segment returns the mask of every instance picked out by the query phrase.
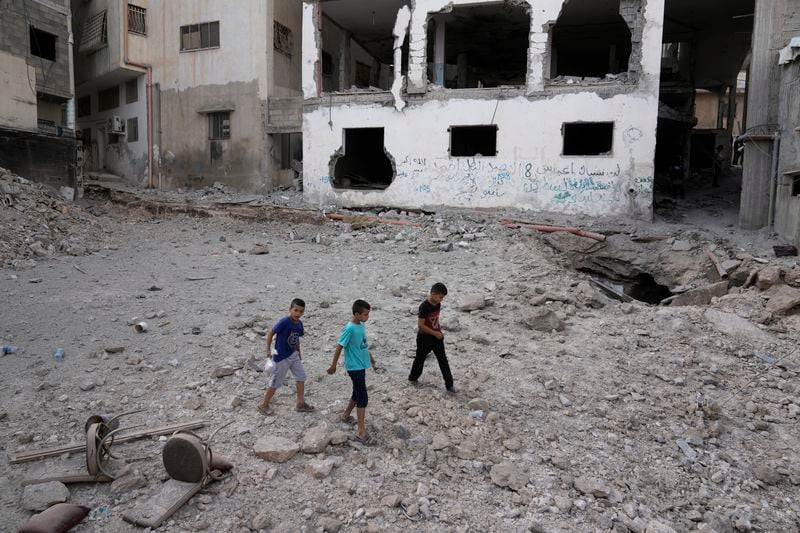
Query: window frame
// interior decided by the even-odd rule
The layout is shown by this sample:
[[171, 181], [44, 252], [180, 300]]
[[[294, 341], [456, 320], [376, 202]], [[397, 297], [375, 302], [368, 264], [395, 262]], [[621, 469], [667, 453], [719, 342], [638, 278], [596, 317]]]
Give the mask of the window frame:
[[[120, 85], [117, 85], [98, 91], [98, 112], [102, 112], [109, 111], [116, 109], [120, 107], [120, 99], [119, 95], [120, 91]], [[103, 100], [103, 94], [111, 94], [112, 90], [116, 90], [116, 105], [105, 107]]]
[[[139, 142], [138, 117], [131, 117], [126, 120], [126, 141], [129, 143]], [[131, 134], [135, 133], [135, 135]]]
[[[179, 48], [181, 53], [188, 52], [192, 52], [215, 49], [221, 48], [221, 40], [220, 25], [219, 20], [199, 23], [189, 24], [180, 26], [179, 31]], [[184, 35], [198, 33], [199, 47], [184, 47]], [[216, 44], [211, 44], [213, 34], [212, 29], [216, 24]], [[208, 41], [207, 46], [203, 46], [203, 35], [204, 27], [206, 32]], [[190, 31], [195, 27], [196, 31]]]
[[[497, 139], [499, 130], [499, 126], [495, 124], [469, 124], [465, 125], [452, 125], [448, 127], [448, 153], [449, 157], [457, 158], [466, 157], [474, 158], [474, 157], [497, 157], [499, 152], [497, 144]], [[494, 153], [488, 154], [480, 153], [480, 156], [477, 154], [453, 154], [453, 136], [454, 130], [471, 130], [481, 129], [493, 129], [494, 137]]]
[[[91, 94], [80, 97], [76, 99], [76, 116], [80, 118], [92, 115], [92, 101]], [[86, 107], [83, 106], [85, 102]]]
[[292, 52], [294, 43], [292, 29], [276, 20], [273, 20], [273, 48], [278, 52], [290, 58], [293, 56]]
[[[147, 36], [147, 9], [138, 5], [128, 4], [128, 32], [136, 35]], [[141, 24], [131, 23], [140, 20]]]
[[[605, 121], [583, 121], [563, 122], [561, 129], [562, 144], [561, 153], [561, 157], [602, 158], [607, 158], [614, 157], [614, 152], [615, 146], [614, 137], [617, 126], [615, 120], [607, 120]], [[567, 131], [568, 127], [581, 126], [598, 126], [601, 125], [610, 125], [610, 145], [607, 151], [595, 154], [573, 153], [567, 153], [566, 147], [567, 135]]]
[[[29, 45], [30, 55], [36, 57], [53, 62], [57, 62], [58, 58], [58, 36], [55, 34], [38, 28], [31, 24], [29, 27]], [[42, 47], [38, 39], [45, 36], [52, 37], [52, 58], [41, 55], [42, 51]], [[34, 52], [34, 43], [36, 49], [39, 53]]]
[[[223, 141], [231, 139], [231, 111], [217, 111], [207, 113], [208, 119], [208, 141]], [[225, 120], [224, 115], [227, 115], [227, 132], [224, 131], [226, 126], [224, 123]], [[217, 123], [214, 121], [220, 121]]]

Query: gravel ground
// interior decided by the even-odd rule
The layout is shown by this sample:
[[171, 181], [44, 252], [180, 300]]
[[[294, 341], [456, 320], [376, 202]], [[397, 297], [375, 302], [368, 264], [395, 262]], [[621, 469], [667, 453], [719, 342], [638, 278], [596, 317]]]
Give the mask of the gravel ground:
[[[124, 425], [158, 426], [195, 419], [207, 420], [201, 436], [232, 420], [214, 439], [213, 449], [235, 462], [234, 476], [211, 485], [178, 511], [159, 531], [609, 531], [798, 531], [798, 368], [793, 351], [800, 340], [798, 316], [764, 316], [766, 303], [758, 289], [738, 289], [706, 306], [666, 308], [612, 301], [598, 292], [538, 235], [504, 230], [483, 214], [406, 215], [415, 226], [379, 226], [353, 232], [348, 224], [255, 223], [224, 218], [154, 217], [146, 213], [105, 206], [98, 220], [106, 242], [90, 255], [41, 261], [28, 270], [0, 270], [0, 339], [23, 349], [0, 358], [5, 385], [0, 392], [0, 435], [9, 454], [80, 441], [84, 420], [92, 414], [145, 409], [124, 419]], [[152, 438], [114, 446], [120, 478], [112, 484], [71, 485], [68, 500], [96, 509], [74, 532], [140, 531], [123, 521], [121, 515], [157, 489], [166, 477], [159, 456], [164, 441]], [[306, 299], [304, 349], [308, 401], [318, 408], [314, 414], [295, 413], [293, 385], [278, 390], [275, 416], [267, 419], [255, 409], [268, 380], [247, 360], [263, 361], [265, 331], [286, 313], [293, 297]], [[376, 442], [368, 448], [353, 440], [353, 428], [336, 421], [351, 392], [346, 374], [326, 375], [336, 340], [356, 297], [374, 304], [366, 332], [379, 369], [367, 373], [370, 401], [366, 419]], [[429, 358], [419, 388], [406, 384], [415, 340], [416, 310], [432, 283], [441, 281], [451, 289], [441, 311], [448, 354], [459, 392], [446, 396], [434, 357]], [[0, 459], [0, 522], [8, 531], [30, 516], [21, 484], [24, 478], [81, 467], [80, 454], [16, 465]], [[282, 437], [306, 448], [282, 464], [260, 458], [253, 451], [271, 437]], [[752, 354], [754, 350], [786, 358], [771, 366]], [[131, 325], [136, 319], [148, 321], [149, 332], [137, 334]], [[752, 330], [730, 325], [733, 316], [747, 321]], [[686, 230], [664, 223], [655, 229], [679, 233]], [[255, 244], [267, 245], [269, 254], [252, 255]], [[760, 254], [737, 241], [738, 253]], [[66, 351], [62, 362], [53, 361], [58, 346]], [[458, 310], [470, 300], [475, 310]]]

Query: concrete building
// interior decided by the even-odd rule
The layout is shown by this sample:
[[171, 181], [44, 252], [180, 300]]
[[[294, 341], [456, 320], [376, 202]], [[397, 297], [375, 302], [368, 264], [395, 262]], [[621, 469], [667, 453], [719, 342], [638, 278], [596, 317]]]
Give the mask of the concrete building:
[[664, 0], [562, 1], [418, 0], [405, 8], [403, 0], [369, 3], [350, 0], [323, 3], [306, 0], [304, 4], [304, 194], [311, 203], [356, 206], [424, 207], [428, 206], [513, 207], [595, 215], [625, 214], [646, 219], [651, 218], [664, 8]]
[[0, 109], [0, 165], [28, 178], [47, 182], [56, 185], [72, 185], [76, 171], [76, 143], [74, 137], [74, 117], [71, 20], [68, 0], [0, 0]]
[[171, 188], [193, 188], [220, 182], [242, 191], [265, 192], [277, 185], [292, 184], [292, 162], [301, 158], [301, 75], [300, 4], [291, 0], [243, 0], [231, 3], [200, 0], [94, 0], [87, 2], [73, 2], [77, 46], [76, 73], [78, 101], [78, 125], [89, 148], [87, 167], [120, 175], [133, 184]]
[[740, 224], [743, 228], [756, 229], [771, 225], [784, 238], [800, 246], [800, 85], [800, 0], [757, 0], [756, 4], [752, 59], [749, 76], [747, 125], [746, 129], [742, 201], [740, 211]]

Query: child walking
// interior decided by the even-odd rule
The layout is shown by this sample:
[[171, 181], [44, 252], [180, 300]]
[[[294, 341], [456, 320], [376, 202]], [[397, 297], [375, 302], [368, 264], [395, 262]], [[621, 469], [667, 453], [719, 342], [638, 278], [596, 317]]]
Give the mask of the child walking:
[[[269, 332], [267, 338], [267, 358], [272, 357], [274, 364], [273, 372], [269, 386], [262, 401], [258, 406], [258, 410], [267, 417], [274, 414], [270, 403], [276, 391], [283, 383], [288, 371], [290, 371], [295, 379], [297, 396], [295, 409], [299, 412], [311, 412], [315, 410], [313, 406], [305, 402], [304, 393], [304, 385], [306, 376], [301, 356], [300, 339], [304, 334], [304, 328], [300, 319], [304, 313], [305, 303], [302, 299], [294, 298], [290, 305], [289, 315], [278, 321]], [[272, 343], [274, 337], [276, 353], [272, 353]]]
[[352, 308], [352, 318], [345, 326], [342, 331], [335, 350], [331, 365], [326, 372], [331, 375], [335, 373], [340, 356], [343, 350], [346, 370], [352, 382], [352, 394], [346, 408], [341, 416], [341, 421], [349, 421], [354, 407], [357, 414], [357, 427], [356, 440], [364, 444], [371, 444], [371, 439], [366, 430], [365, 418], [368, 401], [367, 389], [365, 380], [366, 370], [376, 365], [371, 353], [369, 352], [364, 323], [368, 320], [371, 307], [369, 303], [359, 299], [354, 302]]
[[418, 318], [418, 332], [416, 340], [416, 353], [408, 379], [412, 384], [416, 384], [423, 371], [425, 360], [428, 354], [433, 351], [437, 359], [445, 384], [446, 390], [451, 393], [456, 393], [448, 360], [445, 353], [444, 336], [440, 328], [439, 319], [441, 304], [448, 292], [446, 286], [441, 283], [435, 283], [432, 287], [428, 296], [419, 307]]

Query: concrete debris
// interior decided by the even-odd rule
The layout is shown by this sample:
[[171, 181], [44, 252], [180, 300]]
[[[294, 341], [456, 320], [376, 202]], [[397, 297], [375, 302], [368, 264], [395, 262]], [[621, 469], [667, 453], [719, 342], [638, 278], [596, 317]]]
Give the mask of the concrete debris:
[[525, 487], [529, 480], [529, 476], [517, 465], [510, 463], [502, 463], [492, 466], [490, 473], [491, 480], [494, 484], [501, 487], [506, 487], [514, 491], [519, 491]]
[[674, 297], [671, 302], [671, 306], [706, 305], [710, 304], [713, 298], [723, 296], [728, 293], [729, 281], [722, 281], [717, 283], [685, 292]]
[[461, 311], [473, 311], [482, 309], [487, 306], [489, 302], [483, 294], [469, 294], [462, 296], [456, 308]]
[[522, 324], [529, 329], [548, 333], [552, 331], [563, 331], [567, 328], [565, 322], [553, 311], [543, 308], [541, 309], [535, 309], [522, 319]]
[[303, 452], [309, 454], [315, 454], [323, 452], [331, 441], [331, 435], [327, 424], [323, 423], [307, 430], [303, 436], [300, 446]]
[[22, 497], [22, 507], [27, 510], [37, 512], [43, 511], [54, 504], [66, 502], [70, 493], [68, 488], [62, 483], [55, 481], [50, 482], [25, 486]]
[[289, 460], [300, 451], [300, 447], [296, 442], [282, 437], [274, 436], [269, 436], [258, 439], [253, 446], [255, 455], [268, 461], [282, 463]]
[[780, 282], [782, 271], [781, 267], [774, 266], [770, 266], [759, 270], [758, 275], [757, 274], [756, 287], [760, 290], [765, 291]]
[[763, 297], [768, 298], [767, 308], [770, 312], [782, 314], [788, 313], [800, 305], [800, 289], [791, 287], [786, 285], [775, 285], [763, 293]]

